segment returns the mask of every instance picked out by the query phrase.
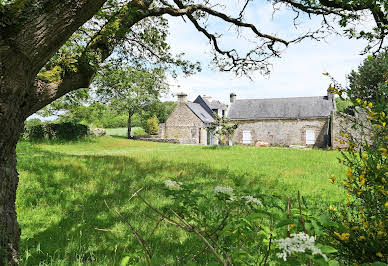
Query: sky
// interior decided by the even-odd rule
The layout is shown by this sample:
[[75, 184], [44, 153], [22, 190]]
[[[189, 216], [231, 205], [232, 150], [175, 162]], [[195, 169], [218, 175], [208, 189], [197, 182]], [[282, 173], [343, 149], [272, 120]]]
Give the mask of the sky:
[[[316, 96], [325, 95], [330, 81], [327, 76], [321, 74], [327, 72], [342, 84], [346, 84], [346, 75], [361, 64], [365, 56], [360, 55], [366, 44], [365, 41], [352, 39], [334, 34], [326, 37], [324, 41], [306, 40], [290, 46], [283, 51], [281, 58], [273, 61], [272, 71], [269, 76], [265, 77], [256, 72], [252, 76], [253, 80], [243, 77], [237, 77], [232, 73], [220, 72], [208, 65], [212, 57], [209, 43], [207, 38], [196, 30], [189, 21], [184, 22], [181, 18], [168, 18], [170, 26], [169, 42], [174, 53], [184, 52], [187, 59], [201, 62], [202, 72], [187, 77], [180, 75], [177, 79], [169, 78], [172, 93], [164, 98], [164, 100], [176, 100], [174, 95], [178, 92], [184, 92], [188, 94], [188, 99], [192, 101], [199, 95], [207, 95], [225, 103], [229, 103], [229, 95], [232, 91], [237, 94], [237, 98], [266, 98]], [[292, 20], [294, 13], [283, 8], [272, 17], [273, 10], [271, 4], [266, 1], [257, 1], [250, 5], [246, 17], [247, 21], [254, 24], [262, 31], [290, 39], [298, 33], [304, 32], [310, 28], [319, 25], [320, 20], [314, 18], [310, 20], [306, 17], [301, 19], [297, 30], [293, 27]], [[243, 38], [237, 39], [234, 30], [226, 27], [218, 20], [210, 20], [208, 29], [212, 32], [223, 32], [225, 37], [222, 43], [226, 47], [243, 47], [247, 45], [247, 41]], [[224, 0], [225, 10], [228, 14], [236, 15], [234, 11], [238, 10], [238, 0]], [[368, 20], [364, 24], [371, 24]]]

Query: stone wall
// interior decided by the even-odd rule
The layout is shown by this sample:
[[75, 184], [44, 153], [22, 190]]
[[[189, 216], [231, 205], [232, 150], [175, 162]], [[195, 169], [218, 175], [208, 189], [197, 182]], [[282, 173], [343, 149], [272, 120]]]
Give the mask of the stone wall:
[[314, 147], [324, 147], [324, 135], [328, 134], [328, 126], [329, 118], [315, 118], [313, 119], [274, 119], [250, 121], [232, 121], [240, 123], [233, 137], [233, 142], [236, 143], [242, 144], [243, 131], [251, 131], [251, 145], [255, 145], [257, 141], [267, 142], [271, 145], [283, 145], [287, 146], [292, 145], [306, 145], [306, 130], [315, 130], [315, 143]]
[[155, 142], [172, 143], [177, 144], [181, 143], [178, 139], [174, 139], [160, 138], [151, 138], [139, 137], [141, 138], [136, 138], [137, 140], [148, 141]]
[[[343, 113], [331, 112], [331, 135], [332, 147], [336, 149], [344, 149], [348, 147], [347, 140], [345, 137], [341, 136], [341, 131], [344, 135], [345, 133], [349, 134], [355, 138], [357, 142], [363, 141], [367, 141], [368, 143], [372, 143], [370, 136], [372, 132], [366, 129], [370, 127], [370, 122], [369, 122], [365, 113], [358, 113], [353, 117], [349, 115]], [[367, 125], [365, 126], [360, 126], [360, 124]]]
[[177, 106], [166, 121], [164, 125], [161, 125], [162, 127], [159, 132], [161, 138], [167, 138], [179, 139], [180, 143], [189, 144], [201, 144], [206, 145], [207, 141], [207, 131], [204, 123], [188, 108], [184, 102], [180, 102]]

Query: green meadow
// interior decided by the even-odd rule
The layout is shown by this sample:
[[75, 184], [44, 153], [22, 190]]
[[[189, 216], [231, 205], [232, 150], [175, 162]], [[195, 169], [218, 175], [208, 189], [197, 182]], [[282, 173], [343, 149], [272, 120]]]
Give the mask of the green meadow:
[[[286, 201], [288, 195], [294, 198], [299, 191], [311, 208], [324, 209], [345, 199], [344, 192], [339, 186], [330, 184], [328, 178], [332, 173], [339, 177], [344, 176], [344, 168], [337, 161], [338, 153], [334, 151], [246, 147], [241, 146], [229, 147], [194, 146], [136, 141], [117, 136], [106, 137], [69, 142], [44, 142], [38, 143], [20, 142], [17, 148], [18, 162], [18, 170], [20, 177], [17, 199], [18, 220], [22, 229], [21, 242], [21, 259], [23, 265], [119, 265], [122, 258], [127, 255], [135, 257], [143, 253], [128, 227], [117, 216], [113, 210], [114, 207], [141, 233], [151, 246], [155, 257], [160, 258], [160, 264], [172, 262], [187, 251], [188, 236], [166, 223], [160, 224], [156, 233], [148, 240], [146, 236], [155, 228], [154, 216], [137, 198], [129, 200], [134, 191], [143, 188], [141, 195], [156, 207], [162, 208], [170, 200], [163, 196], [161, 189], [165, 180], [173, 180], [194, 184], [197, 189], [212, 193], [215, 186], [223, 186], [246, 191], [260, 191], [261, 194], [282, 196]], [[212, 263], [204, 259], [199, 258], [198, 264]], [[108, 203], [110, 209], [105, 205], [104, 200]]]

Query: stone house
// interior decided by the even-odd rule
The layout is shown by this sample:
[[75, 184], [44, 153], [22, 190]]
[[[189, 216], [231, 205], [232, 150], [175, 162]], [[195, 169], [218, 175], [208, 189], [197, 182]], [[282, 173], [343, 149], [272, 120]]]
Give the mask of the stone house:
[[207, 96], [198, 96], [192, 103], [186, 100], [187, 95], [182, 93], [178, 95], [178, 104], [165, 123], [160, 125], [160, 138], [177, 138], [182, 143], [209, 145], [217, 144], [217, 141], [208, 129], [209, 124], [213, 122], [216, 114], [224, 116], [239, 124], [232, 139], [233, 143], [249, 145], [254, 145], [260, 141], [272, 145], [308, 145], [318, 147], [331, 146], [331, 139], [332, 125], [331, 118], [336, 108], [334, 96], [330, 91], [326, 96], [261, 99], [236, 99], [236, 94], [230, 93], [230, 105], [226, 109], [226, 105]]
[[237, 100], [234, 92], [230, 96], [230, 105], [226, 116], [239, 125], [233, 137], [234, 143], [255, 145], [258, 141], [273, 145], [287, 146], [292, 145], [308, 145], [318, 147], [325, 147], [331, 145], [330, 135], [331, 113], [336, 110], [334, 95], [330, 92], [325, 96], [260, 99], [245, 99]]
[[225, 115], [226, 111], [226, 106], [218, 101], [212, 101], [210, 97], [203, 96], [199, 96], [192, 102], [187, 102], [187, 94], [181, 93], [177, 95], [178, 97], [178, 104], [165, 122], [159, 126], [159, 136], [166, 139], [171, 138], [178, 139], [180, 143], [187, 144], [195, 144], [210, 145], [217, 144], [217, 141], [208, 129], [208, 127], [215, 119], [214, 113]]

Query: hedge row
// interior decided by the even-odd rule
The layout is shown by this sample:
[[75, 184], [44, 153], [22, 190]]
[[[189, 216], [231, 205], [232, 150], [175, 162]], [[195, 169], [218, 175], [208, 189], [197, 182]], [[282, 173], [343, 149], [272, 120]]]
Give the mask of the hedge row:
[[80, 138], [88, 135], [89, 129], [87, 126], [80, 124], [76, 124], [68, 122], [62, 123], [51, 123], [39, 125], [35, 125], [28, 127], [26, 127], [23, 136], [26, 139], [34, 140], [41, 139], [54, 139], [71, 140]]

